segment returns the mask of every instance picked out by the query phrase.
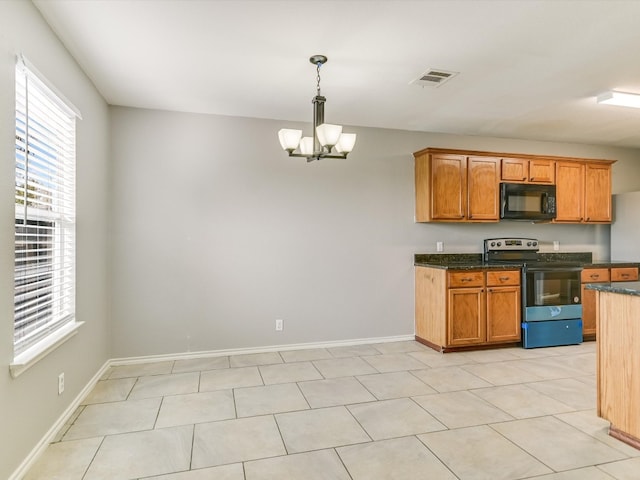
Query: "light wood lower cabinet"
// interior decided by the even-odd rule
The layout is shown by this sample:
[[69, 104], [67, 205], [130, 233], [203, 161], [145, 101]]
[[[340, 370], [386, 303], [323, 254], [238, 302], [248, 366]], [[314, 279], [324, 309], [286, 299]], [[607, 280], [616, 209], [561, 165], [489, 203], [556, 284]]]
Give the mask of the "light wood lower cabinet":
[[440, 351], [455, 350], [456, 348], [520, 342], [521, 336], [520, 270], [448, 270], [425, 267], [416, 267], [416, 315], [415, 319], [416, 339]]
[[595, 339], [596, 333], [596, 318], [597, 314], [596, 295], [596, 291], [586, 289], [585, 285], [591, 283], [603, 283], [638, 280], [638, 267], [614, 267], [612, 268], [586, 268], [581, 272], [582, 294], [582, 305], [583, 337], [586, 341]]

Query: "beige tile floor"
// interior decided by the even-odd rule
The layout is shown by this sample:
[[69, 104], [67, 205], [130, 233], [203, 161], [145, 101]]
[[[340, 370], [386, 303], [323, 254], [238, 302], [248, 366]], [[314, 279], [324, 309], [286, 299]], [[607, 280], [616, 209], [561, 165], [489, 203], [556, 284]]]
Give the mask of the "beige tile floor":
[[417, 343], [413, 341], [197, 359], [111, 367], [24, 479], [105, 480], [132, 479], [178, 480], [347, 479], [445, 479], [640, 480], [640, 452], [606, 435], [608, 424], [595, 415], [595, 344], [528, 350], [517, 348], [459, 353], [439, 354]]

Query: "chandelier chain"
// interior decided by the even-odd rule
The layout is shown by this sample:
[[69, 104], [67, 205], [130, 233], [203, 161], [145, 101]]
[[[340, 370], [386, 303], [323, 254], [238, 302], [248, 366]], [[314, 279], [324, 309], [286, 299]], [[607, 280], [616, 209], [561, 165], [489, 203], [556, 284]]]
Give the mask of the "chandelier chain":
[[319, 61], [317, 64], [317, 95], [319, 96], [321, 95], [320, 84], [321, 77], [320, 76], [320, 68], [322, 64]]

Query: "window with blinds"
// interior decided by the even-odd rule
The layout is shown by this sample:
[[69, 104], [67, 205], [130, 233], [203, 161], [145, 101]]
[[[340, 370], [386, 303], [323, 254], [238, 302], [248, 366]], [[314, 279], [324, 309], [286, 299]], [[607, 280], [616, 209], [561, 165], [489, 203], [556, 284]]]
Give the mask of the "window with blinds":
[[76, 114], [24, 60], [18, 60], [16, 68], [15, 200], [14, 357], [23, 352], [75, 319], [75, 142]]

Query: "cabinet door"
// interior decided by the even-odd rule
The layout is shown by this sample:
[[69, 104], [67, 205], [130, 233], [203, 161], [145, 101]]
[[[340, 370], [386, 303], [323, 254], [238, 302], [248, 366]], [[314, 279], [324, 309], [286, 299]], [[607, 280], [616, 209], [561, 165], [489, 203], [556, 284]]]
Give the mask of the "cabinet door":
[[555, 162], [551, 160], [529, 160], [529, 175], [528, 180], [532, 183], [536, 183], [553, 184], [555, 180]]
[[584, 164], [576, 162], [556, 162], [556, 203], [557, 211], [556, 222], [567, 222], [578, 223], [583, 221], [584, 177]]
[[585, 168], [585, 186], [584, 213], [586, 222], [611, 222], [612, 217], [611, 194], [611, 166], [607, 164], [594, 164], [586, 163]]
[[487, 324], [487, 342], [512, 342], [520, 341], [521, 337], [521, 290], [520, 286], [509, 286], [505, 287], [491, 287], [487, 288], [487, 316], [486, 320]]
[[524, 159], [517, 159], [503, 158], [501, 161], [501, 180], [505, 182], [526, 182], [529, 177], [529, 161]]
[[593, 283], [606, 283], [611, 280], [609, 268], [588, 268], [582, 270], [581, 275], [582, 289], [581, 287], [582, 301], [583, 336], [595, 336], [596, 332], [596, 291], [586, 289], [584, 284]]
[[586, 289], [584, 283], [581, 288], [582, 292], [582, 310], [583, 332], [583, 337], [592, 336], [596, 334], [596, 291]]
[[470, 345], [484, 343], [486, 336], [485, 303], [485, 293], [483, 288], [460, 288], [458, 289], [448, 289], [448, 296], [447, 343], [451, 346]]
[[497, 222], [499, 219], [499, 174], [500, 160], [496, 158], [470, 156], [467, 160], [467, 173], [468, 177], [467, 188], [468, 195], [467, 206], [467, 219], [473, 221], [493, 221]]
[[467, 205], [466, 206], [467, 169], [466, 156], [461, 155], [433, 154], [431, 158], [431, 218], [434, 220], [454, 220], [459, 221], [465, 218]]

